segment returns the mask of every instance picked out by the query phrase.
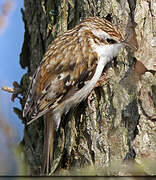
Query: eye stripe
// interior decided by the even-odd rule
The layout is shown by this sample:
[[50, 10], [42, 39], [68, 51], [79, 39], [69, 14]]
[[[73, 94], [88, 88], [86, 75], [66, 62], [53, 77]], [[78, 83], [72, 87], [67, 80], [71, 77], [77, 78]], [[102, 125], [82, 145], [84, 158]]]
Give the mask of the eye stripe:
[[118, 42], [113, 39], [111, 39], [107, 38], [106, 41], [110, 44], [114, 44]]

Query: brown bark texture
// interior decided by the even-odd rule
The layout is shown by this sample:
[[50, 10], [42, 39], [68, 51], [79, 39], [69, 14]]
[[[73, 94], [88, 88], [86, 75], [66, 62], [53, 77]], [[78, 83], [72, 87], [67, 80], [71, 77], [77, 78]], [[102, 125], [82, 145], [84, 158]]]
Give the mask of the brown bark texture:
[[[109, 63], [105, 69], [105, 80], [101, 87], [95, 88], [89, 100], [91, 108], [89, 108], [87, 100], [82, 103], [62, 118], [61, 125], [55, 136], [54, 149], [54, 161], [50, 175], [95, 175], [99, 176], [120, 175], [156, 175], [156, 113], [156, 16], [156, 0], [74, 0], [24, 0], [24, 4], [25, 8], [22, 12], [25, 26], [25, 32], [24, 41], [20, 58], [20, 63], [22, 68], [27, 68], [28, 72], [21, 78], [21, 83], [23, 99], [21, 100], [22, 108], [25, 101], [27, 89], [33, 73], [40, 62], [49, 44], [60, 34], [72, 28], [82, 20], [90, 16], [98, 16], [107, 19], [117, 26], [124, 35], [135, 44], [138, 44], [138, 50], [133, 52], [128, 49], [122, 50], [116, 59]], [[43, 141], [44, 125], [43, 118], [41, 118], [25, 128], [24, 137], [22, 142], [29, 167], [29, 174], [34, 175], [41, 175], [43, 158]]]

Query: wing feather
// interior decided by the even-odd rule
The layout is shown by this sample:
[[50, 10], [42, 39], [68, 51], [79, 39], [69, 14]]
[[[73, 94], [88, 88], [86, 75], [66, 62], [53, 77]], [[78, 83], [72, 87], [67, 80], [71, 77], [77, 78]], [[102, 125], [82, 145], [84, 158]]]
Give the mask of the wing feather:
[[[31, 119], [36, 119], [44, 114], [50, 110], [55, 108], [59, 102], [61, 102], [65, 99], [70, 97], [84, 85], [85, 81], [90, 79], [95, 71], [97, 60], [97, 55], [91, 51], [91, 48], [87, 38], [86, 34], [83, 34], [83, 37], [80, 37], [77, 30], [73, 30], [66, 33], [62, 36], [58, 37], [49, 47], [40, 65], [35, 72], [29, 87], [28, 93], [28, 97], [24, 108], [23, 115], [27, 116]], [[84, 49], [84, 43], [86, 47]], [[79, 39], [81, 38], [81, 43]]]

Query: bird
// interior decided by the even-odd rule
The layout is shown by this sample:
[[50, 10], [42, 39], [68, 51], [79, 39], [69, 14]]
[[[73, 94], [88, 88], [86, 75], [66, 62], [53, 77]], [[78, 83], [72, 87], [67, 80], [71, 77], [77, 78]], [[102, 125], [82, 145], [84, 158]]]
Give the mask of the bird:
[[44, 157], [43, 168], [45, 173], [48, 174], [52, 163], [53, 153], [54, 131], [58, 131], [60, 124], [62, 115], [68, 113], [71, 108], [75, 108], [81, 101], [85, 100], [94, 88], [100, 77], [107, 63], [117, 56], [121, 48], [129, 45], [123, 37], [119, 30], [110, 22], [104, 18], [96, 17], [89, 17], [77, 25], [72, 29], [57, 37], [48, 47], [46, 52], [43, 57], [40, 64], [34, 73], [28, 89], [27, 98], [23, 111], [23, 117], [29, 119], [26, 125], [30, 124], [41, 116], [45, 116], [44, 153]]

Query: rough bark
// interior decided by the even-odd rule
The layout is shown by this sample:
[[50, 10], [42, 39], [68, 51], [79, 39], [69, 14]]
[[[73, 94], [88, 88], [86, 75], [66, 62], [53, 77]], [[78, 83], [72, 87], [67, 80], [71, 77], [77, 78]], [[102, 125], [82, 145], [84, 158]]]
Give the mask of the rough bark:
[[[105, 82], [102, 86], [95, 89], [91, 97], [90, 101], [92, 109], [88, 107], [87, 100], [68, 113], [67, 116], [62, 117], [61, 127], [56, 135], [54, 146], [54, 164], [51, 170], [51, 174], [64, 175], [156, 175], [156, 171], [154, 167], [156, 164], [156, 130], [155, 126], [156, 112], [156, 51], [154, 51], [156, 44], [156, 1], [130, 0], [59, 0], [24, 0], [25, 10], [22, 10], [25, 27], [25, 33], [20, 62], [22, 68], [28, 68], [28, 73], [23, 76], [21, 81], [21, 85], [23, 89], [23, 100], [21, 101], [22, 107], [25, 101], [27, 88], [34, 71], [39, 64], [50, 42], [60, 34], [75, 26], [83, 19], [89, 16], [99, 16], [108, 19], [119, 28], [124, 35], [135, 43], [137, 38], [139, 47], [137, 52], [133, 53], [128, 49], [124, 49], [114, 61], [105, 67], [106, 78]], [[22, 142], [27, 160], [30, 167], [30, 174], [35, 175], [40, 175], [43, 158], [43, 139], [44, 126], [43, 119], [41, 118], [29, 126], [25, 127], [24, 138]]]

